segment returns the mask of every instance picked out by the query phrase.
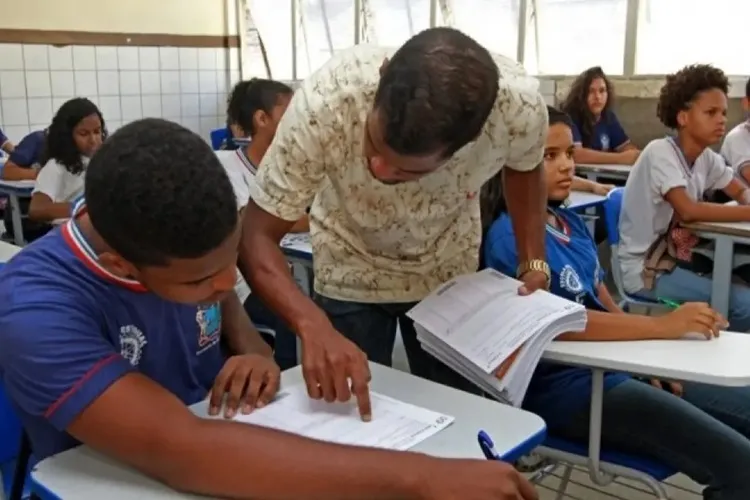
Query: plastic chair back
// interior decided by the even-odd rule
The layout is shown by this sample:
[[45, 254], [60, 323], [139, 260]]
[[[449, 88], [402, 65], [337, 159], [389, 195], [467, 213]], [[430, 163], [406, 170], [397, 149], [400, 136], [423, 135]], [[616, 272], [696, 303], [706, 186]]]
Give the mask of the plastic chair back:
[[220, 150], [221, 146], [229, 137], [229, 131], [225, 128], [219, 128], [211, 131], [210, 135], [212, 148], [215, 150]]
[[605, 226], [607, 235], [607, 239], [610, 246], [618, 245], [620, 237], [619, 232], [619, 223], [624, 191], [624, 187], [617, 187], [608, 193], [607, 198], [604, 204]]

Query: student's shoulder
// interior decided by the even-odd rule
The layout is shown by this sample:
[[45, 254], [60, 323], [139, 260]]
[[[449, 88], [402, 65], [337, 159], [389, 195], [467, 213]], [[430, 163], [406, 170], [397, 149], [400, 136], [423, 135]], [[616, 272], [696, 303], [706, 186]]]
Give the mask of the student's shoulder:
[[485, 239], [487, 244], [494, 247], [506, 247], [515, 248], [515, 237], [511, 219], [508, 213], [504, 212], [492, 223], [488, 231]]
[[670, 158], [674, 156], [675, 152], [673, 144], [671, 143], [671, 139], [667, 137], [658, 138], [651, 141], [644, 147], [640, 155], [637, 163], [641, 163], [641, 161], [651, 161], [655, 159], [662, 159], [666, 157]]
[[216, 156], [224, 168], [228, 170], [233, 169], [241, 165], [236, 150], [220, 150], [215, 152]]

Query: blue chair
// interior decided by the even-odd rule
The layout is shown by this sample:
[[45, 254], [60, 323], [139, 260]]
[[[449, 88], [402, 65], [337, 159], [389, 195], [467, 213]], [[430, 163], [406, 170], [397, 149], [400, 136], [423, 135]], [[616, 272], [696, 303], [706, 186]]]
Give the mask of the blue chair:
[[214, 150], [219, 150], [224, 142], [229, 139], [229, 130], [225, 127], [223, 128], [219, 128], [211, 131], [210, 136], [212, 148]]
[[636, 297], [631, 295], [626, 292], [623, 285], [618, 253], [620, 237], [619, 224], [624, 188], [619, 187], [610, 191], [604, 204], [604, 213], [608, 244], [609, 244], [611, 252], [611, 270], [616, 288], [618, 293], [621, 298], [619, 305], [624, 311], [628, 311], [632, 305], [644, 307], [648, 313], [653, 307], [664, 309], [667, 307], [657, 301], [642, 297]]

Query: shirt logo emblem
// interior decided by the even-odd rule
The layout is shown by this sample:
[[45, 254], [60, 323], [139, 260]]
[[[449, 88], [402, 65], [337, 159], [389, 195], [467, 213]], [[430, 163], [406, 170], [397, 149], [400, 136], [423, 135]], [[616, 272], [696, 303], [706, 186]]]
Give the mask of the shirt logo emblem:
[[569, 265], [565, 265], [563, 268], [559, 279], [561, 288], [572, 295], [576, 296], [583, 291], [583, 285], [576, 271]]
[[199, 329], [198, 342], [198, 349], [197, 354], [200, 354], [217, 344], [220, 338], [221, 326], [221, 311], [218, 303], [210, 305], [198, 307], [196, 313], [196, 321]]
[[145, 346], [148, 342], [140, 329], [133, 325], [129, 325], [120, 327], [120, 338], [121, 356], [129, 362], [133, 366], [137, 366], [142, 356], [143, 350]]
[[610, 149], [610, 139], [608, 135], [603, 133], [600, 137], [601, 147], [602, 145], [602, 151], [609, 151]]

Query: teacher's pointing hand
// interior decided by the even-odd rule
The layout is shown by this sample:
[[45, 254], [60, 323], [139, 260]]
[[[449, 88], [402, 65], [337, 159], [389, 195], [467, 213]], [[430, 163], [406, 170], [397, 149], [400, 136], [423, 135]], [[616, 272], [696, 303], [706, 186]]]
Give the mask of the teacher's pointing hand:
[[328, 402], [338, 401], [343, 402], [348, 401], [353, 395], [356, 399], [362, 420], [369, 421], [372, 417], [369, 384], [371, 377], [367, 357], [359, 347], [331, 327], [302, 337], [302, 369], [309, 396], [314, 399], [323, 399]]

